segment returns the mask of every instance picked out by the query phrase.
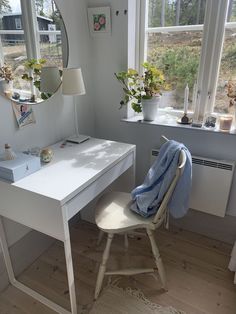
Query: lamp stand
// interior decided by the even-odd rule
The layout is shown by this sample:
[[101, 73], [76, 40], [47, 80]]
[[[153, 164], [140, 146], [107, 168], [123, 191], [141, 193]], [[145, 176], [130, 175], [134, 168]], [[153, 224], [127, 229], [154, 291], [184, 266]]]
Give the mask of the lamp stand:
[[90, 136], [84, 135], [80, 135], [78, 129], [78, 120], [77, 109], [77, 105], [75, 100], [75, 96], [73, 96], [74, 113], [75, 125], [76, 130], [76, 134], [68, 138], [66, 141], [72, 143], [79, 144], [84, 142], [90, 139]]

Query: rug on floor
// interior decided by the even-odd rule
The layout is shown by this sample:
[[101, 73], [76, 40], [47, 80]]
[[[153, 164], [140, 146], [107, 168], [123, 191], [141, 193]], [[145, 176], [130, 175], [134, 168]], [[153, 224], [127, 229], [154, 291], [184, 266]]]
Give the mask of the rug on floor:
[[150, 302], [144, 295], [140, 290], [133, 290], [129, 288], [124, 289], [114, 286], [108, 286], [102, 291], [100, 296], [94, 304], [89, 314], [151, 314], [187, 314], [183, 312], [178, 310], [177, 310], [172, 307], [163, 307], [157, 304]]

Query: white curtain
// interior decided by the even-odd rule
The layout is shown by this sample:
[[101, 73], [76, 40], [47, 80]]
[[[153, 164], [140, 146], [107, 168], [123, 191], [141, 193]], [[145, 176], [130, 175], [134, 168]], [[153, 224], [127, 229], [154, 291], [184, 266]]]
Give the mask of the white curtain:
[[234, 284], [236, 284], [236, 242], [235, 242], [231, 255], [231, 257], [228, 268], [232, 271], [235, 272], [234, 280]]

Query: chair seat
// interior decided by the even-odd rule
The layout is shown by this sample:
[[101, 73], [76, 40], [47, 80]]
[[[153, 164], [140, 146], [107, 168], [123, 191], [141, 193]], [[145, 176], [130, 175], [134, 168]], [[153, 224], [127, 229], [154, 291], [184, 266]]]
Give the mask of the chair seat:
[[95, 218], [97, 226], [102, 230], [108, 233], [119, 233], [134, 229], [141, 228], [151, 227], [153, 217], [145, 218], [135, 213], [130, 210], [130, 206], [132, 201], [130, 193], [118, 192], [110, 192], [101, 197], [96, 206]]

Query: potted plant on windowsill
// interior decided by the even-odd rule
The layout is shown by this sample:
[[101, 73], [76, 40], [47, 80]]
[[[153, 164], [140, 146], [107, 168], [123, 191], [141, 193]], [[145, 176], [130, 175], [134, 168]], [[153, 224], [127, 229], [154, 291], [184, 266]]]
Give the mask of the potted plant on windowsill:
[[6, 95], [9, 91], [9, 93], [12, 92], [13, 86], [13, 74], [11, 66], [9, 66], [6, 64], [4, 64], [4, 65], [0, 67], [0, 93], [4, 94]]
[[120, 101], [121, 106], [125, 105], [130, 102], [132, 107], [134, 111], [138, 113], [143, 112], [143, 116], [144, 120], [149, 121], [155, 120], [157, 114], [158, 104], [160, 100], [161, 94], [161, 89], [165, 89], [166, 87], [164, 76], [162, 72], [154, 66], [147, 62], [142, 64], [144, 70], [144, 74], [140, 75], [136, 70], [129, 68], [127, 72], [123, 71], [115, 74], [115, 75], [119, 82], [123, 85], [123, 90], [126, 96]]
[[43, 100], [47, 99], [48, 98], [46, 94], [45, 93], [41, 93], [40, 92], [40, 80], [41, 70], [43, 66], [46, 62], [48, 60], [44, 59], [38, 59], [40, 60], [34, 59], [28, 59], [24, 64], [24, 66], [27, 72], [22, 75], [22, 79], [30, 83], [31, 93], [31, 101], [34, 102], [36, 101], [37, 95], [38, 94], [40, 93], [40, 96]]

